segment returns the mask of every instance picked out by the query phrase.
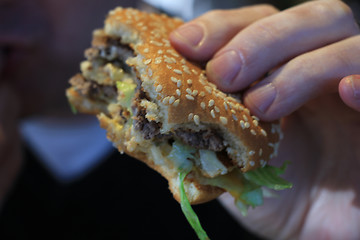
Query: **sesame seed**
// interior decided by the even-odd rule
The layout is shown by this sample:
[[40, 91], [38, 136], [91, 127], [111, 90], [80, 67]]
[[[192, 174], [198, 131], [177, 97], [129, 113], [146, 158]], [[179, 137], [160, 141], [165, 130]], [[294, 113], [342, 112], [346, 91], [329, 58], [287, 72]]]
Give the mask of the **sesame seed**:
[[181, 75], [182, 75], [182, 71], [178, 69], [174, 69], [173, 71], [178, 74]]
[[159, 54], [163, 54], [163, 50], [158, 50], [157, 54], [158, 53]]
[[169, 65], [166, 65], [167, 68], [171, 70], [173, 68]]
[[219, 113], [220, 111], [220, 109], [216, 106], [214, 107], [215, 111]]
[[193, 102], [194, 98], [192, 95], [186, 94], [186, 96], [185, 96], [188, 100], [192, 100]]
[[236, 115], [232, 115], [232, 116], [234, 120], [234, 121], [238, 121], [238, 119]]
[[275, 146], [276, 145], [272, 143], [268, 143], [268, 146], [274, 148]]
[[191, 95], [192, 93], [192, 91], [189, 87], [188, 89], [187, 87], [186, 92]]
[[174, 50], [170, 49], [169, 49], [165, 51], [176, 57], [180, 57]]
[[179, 97], [181, 95], [181, 91], [178, 89], [176, 89], [176, 93]]
[[169, 100], [169, 104], [173, 104], [175, 100], [175, 97], [173, 96], [171, 96]]
[[203, 102], [202, 101], [200, 105], [203, 110], [205, 110], [206, 106], [207, 105]]
[[159, 84], [156, 88], [156, 92], [161, 92], [163, 88], [162, 85]]
[[199, 72], [194, 69], [190, 70], [195, 74], [197, 75], [198, 73]]
[[189, 113], [188, 118], [189, 122], [190, 121], [193, 119], [194, 115], [193, 113]]
[[153, 40], [150, 40], [150, 44], [152, 44], [160, 47], [163, 46], [163, 43]]
[[258, 122], [255, 118], [253, 121], [253, 124], [256, 126], [258, 126]]
[[209, 99], [208, 107], [210, 107], [214, 106], [215, 102], [212, 98], [210, 101]]
[[226, 111], [228, 110], [228, 106], [226, 102], [224, 102], [224, 107]]
[[200, 123], [200, 117], [198, 115], [194, 115], [194, 121], [196, 125], [199, 125]]
[[210, 110], [212, 111], [210, 112], [212, 117], [215, 118], [216, 116], [215, 115], [215, 111], [214, 110]]
[[244, 126], [246, 127], [244, 128], [250, 128], [250, 123], [249, 122], [245, 122]]
[[151, 63], [152, 59], [148, 59], [144, 61], [145, 62], [143, 63], [147, 65]]
[[245, 129], [245, 122], [242, 120], [240, 120], [240, 125], [242, 129]]
[[173, 106], [177, 107], [179, 105], [180, 101], [180, 99], [179, 99], [175, 100], [175, 102], [173, 104]]
[[172, 60], [173, 59], [166, 58], [165, 57], [164, 62], [171, 64], [173, 63], [177, 63]]
[[205, 86], [206, 91], [210, 94], [212, 93], [212, 88], [209, 86]]
[[191, 75], [191, 73], [188, 66], [184, 65], [182, 65], [183, 71], [188, 74]]
[[166, 45], [170, 44], [169, 40], [164, 38], [162, 40]]
[[193, 90], [192, 94], [193, 96], [197, 96], [198, 92], [198, 90]]
[[222, 117], [221, 115], [220, 119], [221, 123], [225, 125], [228, 123], [228, 119], [226, 117]]
[[156, 59], [155, 57], [154, 63], [156, 64], [160, 64], [162, 62], [162, 58], [161, 57], [157, 57]]
[[244, 114], [243, 113], [243, 118], [245, 122], [248, 122], [248, 119], [246, 115]]
[[190, 79], [188, 79], [187, 82], [187, 84], [191, 85], [192, 84], [192, 80]]
[[251, 150], [250, 152], [249, 150], [249, 156], [251, 156], [255, 155], [255, 151]]
[[261, 121], [260, 120], [257, 116], [252, 116], [253, 119], [257, 121]]
[[199, 81], [202, 85], [206, 85], [206, 81], [204, 79], [200, 78]]
[[262, 156], [263, 150], [261, 147], [259, 150], [259, 156]]
[[204, 97], [205, 96], [205, 92], [203, 91], [201, 91], [199, 95], [199, 96]]
[[149, 53], [149, 48], [145, 48], [144, 51], [144, 53]]
[[256, 136], [256, 131], [252, 129], [250, 131], [252, 135]]
[[171, 81], [175, 83], [177, 83], [178, 79], [174, 77], [171, 77]]
[[249, 165], [253, 167], [254, 165], [255, 167], [255, 162], [254, 161], [250, 161], [249, 164]]
[[178, 80], [177, 83], [177, 87], [180, 88], [182, 84], [181, 80]]
[[263, 129], [261, 129], [261, 134], [266, 137], [267, 135], [266, 131]]
[[264, 167], [266, 166], [266, 161], [262, 159], [260, 161], [261, 166]]
[[154, 72], [150, 69], [148, 69], [148, 76], [151, 77], [152, 77], [153, 73]]
[[164, 98], [163, 97], [162, 103], [164, 104], [168, 104], [169, 102], [170, 97], [168, 96]]

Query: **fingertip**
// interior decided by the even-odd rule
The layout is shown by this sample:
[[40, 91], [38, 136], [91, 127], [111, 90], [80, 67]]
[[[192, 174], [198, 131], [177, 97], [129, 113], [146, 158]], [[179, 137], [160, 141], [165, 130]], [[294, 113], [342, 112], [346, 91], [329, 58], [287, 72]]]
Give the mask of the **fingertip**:
[[274, 84], [270, 82], [263, 82], [251, 88], [245, 93], [244, 98], [244, 103], [251, 112], [262, 120], [267, 121], [272, 121], [279, 118], [278, 113], [273, 110], [273, 106], [277, 95], [277, 90]]
[[188, 58], [194, 60], [201, 60], [202, 56], [196, 53], [198, 52], [204, 37], [204, 29], [201, 24], [189, 22], [181, 26], [172, 32], [169, 36], [170, 41], [173, 47], [183, 55]]
[[340, 81], [339, 88], [339, 92], [340, 96], [346, 105], [347, 105], [355, 110], [360, 112], [360, 75], [352, 75], [344, 78]]
[[210, 61], [208, 63], [206, 67], [206, 71], [210, 81], [217, 85], [219, 89], [220, 89], [226, 92], [235, 92], [240, 90], [244, 88], [244, 82], [240, 81], [239, 77], [243, 64], [243, 59], [239, 51], [235, 50], [229, 50], [225, 51], [221, 51], [220, 53], [216, 54], [214, 58]]

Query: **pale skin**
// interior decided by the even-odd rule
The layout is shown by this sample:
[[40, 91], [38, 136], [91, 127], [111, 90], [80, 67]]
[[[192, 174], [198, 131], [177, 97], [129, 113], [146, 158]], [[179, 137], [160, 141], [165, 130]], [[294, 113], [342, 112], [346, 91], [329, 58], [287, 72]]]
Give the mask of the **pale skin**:
[[265, 200], [265, 205], [249, 211], [248, 217], [243, 217], [233, 204], [232, 197], [226, 194], [219, 199], [239, 222], [255, 233], [273, 239], [360, 239], [360, 186], [359, 182], [360, 158], [360, 94], [360, 73], [360, 42], [359, 27], [354, 19], [351, 9], [339, 0], [320, 0], [305, 3], [280, 12], [269, 4], [224, 11], [213, 11], [205, 14], [181, 27], [171, 35], [171, 41], [177, 50], [192, 60], [203, 62], [209, 61], [206, 68], [207, 75], [221, 90], [233, 92], [245, 90], [244, 103], [252, 112], [263, 120], [275, 120], [281, 118], [284, 137], [281, 143], [278, 157], [271, 160], [271, 164], [278, 166], [285, 161], [291, 161], [284, 177], [293, 183], [293, 188], [279, 192], [279, 197]]

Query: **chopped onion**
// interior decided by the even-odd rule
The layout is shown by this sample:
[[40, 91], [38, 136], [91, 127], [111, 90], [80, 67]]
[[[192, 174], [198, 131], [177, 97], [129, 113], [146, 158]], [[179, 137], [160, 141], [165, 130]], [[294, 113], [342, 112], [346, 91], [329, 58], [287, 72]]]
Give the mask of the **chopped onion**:
[[208, 177], [212, 178], [219, 175], [223, 175], [227, 173], [228, 171], [227, 169], [217, 157], [215, 152], [208, 150], [201, 150], [203, 149], [199, 150], [200, 158], [200, 167], [203, 172], [204, 175]]

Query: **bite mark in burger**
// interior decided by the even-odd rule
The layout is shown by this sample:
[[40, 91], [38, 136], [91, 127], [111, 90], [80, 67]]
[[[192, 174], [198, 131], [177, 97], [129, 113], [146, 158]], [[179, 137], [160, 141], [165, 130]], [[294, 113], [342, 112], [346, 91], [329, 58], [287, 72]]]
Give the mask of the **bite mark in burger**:
[[181, 201], [180, 191], [183, 185], [188, 201], [192, 204], [201, 203], [212, 200], [225, 191], [230, 192], [234, 197], [238, 206], [245, 213], [248, 206], [256, 206], [262, 204], [262, 187], [282, 189], [292, 185], [277, 176], [283, 171], [267, 165], [268, 160], [276, 155], [281, 134], [278, 122], [266, 123], [251, 115], [239, 99], [218, 90], [215, 85], [208, 81], [203, 69], [187, 60], [174, 50], [168, 39], [169, 34], [183, 23], [180, 19], [173, 18], [163, 15], [145, 13], [134, 9], [117, 8], [109, 13], [103, 29], [95, 30], [93, 34], [92, 47], [84, 52], [87, 60], [81, 63], [81, 74], [76, 75], [70, 80], [71, 86], [67, 91], [67, 96], [72, 105], [80, 112], [96, 114], [102, 127], [107, 130], [107, 136], [117, 149], [139, 159], [158, 172], [168, 180], [170, 189], [176, 200]]

